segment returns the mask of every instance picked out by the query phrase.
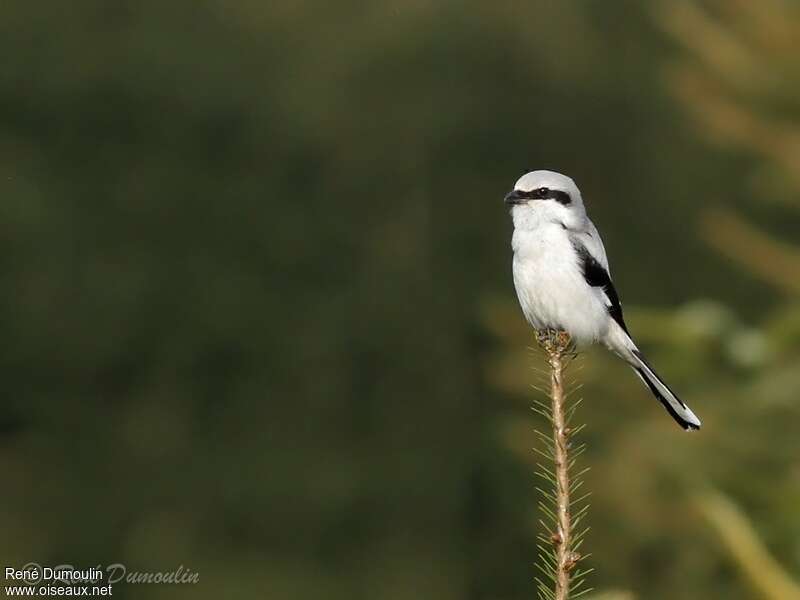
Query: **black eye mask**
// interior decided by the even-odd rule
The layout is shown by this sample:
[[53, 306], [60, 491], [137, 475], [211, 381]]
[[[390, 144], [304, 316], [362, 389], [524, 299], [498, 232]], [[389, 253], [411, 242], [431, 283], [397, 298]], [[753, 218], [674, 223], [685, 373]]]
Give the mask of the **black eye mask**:
[[517, 191], [517, 193], [520, 197], [528, 199], [540, 199], [538, 200], [553, 199], [563, 205], [569, 205], [571, 202], [571, 198], [567, 192], [559, 190], [555, 190], [545, 187], [541, 187], [530, 191]]

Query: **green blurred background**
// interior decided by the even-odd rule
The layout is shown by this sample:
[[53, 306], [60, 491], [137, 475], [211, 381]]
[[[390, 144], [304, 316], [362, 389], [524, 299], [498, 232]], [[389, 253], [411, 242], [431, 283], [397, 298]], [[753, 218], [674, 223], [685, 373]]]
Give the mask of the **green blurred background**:
[[786, 0], [693, 3], [385, 0], [353, 2], [223, 0], [4, 2], [0, 10], [0, 370], [4, 391], [0, 414], [0, 566], [68, 563], [83, 567], [120, 562], [135, 570], [191, 569], [201, 575], [196, 586], [115, 585], [115, 598], [196, 598], [513, 600], [534, 597], [537, 518], [533, 471], [534, 428], [543, 426], [530, 409], [540, 358], [517, 306], [510, 274], [510, 220], [501, 199], [525, 170], [548, 167], [574, 176], [604, 238], [629, 326], [650, 358], [705, 422], [700, 434], [683, 434], [630, 371], [602, 349], [581, 357], [588, 488], [594, 492], [587, 545], [595, 597], [613, 600], [796, 598], [800, 573], [800, 235], [800, 11]]

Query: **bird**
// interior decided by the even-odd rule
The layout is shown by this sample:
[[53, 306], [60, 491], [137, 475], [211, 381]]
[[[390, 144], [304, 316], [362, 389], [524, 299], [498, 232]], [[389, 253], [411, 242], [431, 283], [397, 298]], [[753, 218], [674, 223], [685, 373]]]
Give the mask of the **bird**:
[[527, 322], [538, 331], [554, 330], [566, 332], [578, 348], [600, 342], [629, 365], [678, 424], [686, 431], [700, 430], [701, 422], [688, 406], [671, 390], [646, 359], [633, 340], [623, 316], [622, 305], [611, 278], [606, 251], [597, 229], [587, 214], [580, 190], [570, 177], [550, 170], [535, 170], [525, 174], [516, 181], [512, 191], [505, 196], [505, 204], [509, 207], [514, 227], [511, 244], [513, 252], [512, 266], [513, 280], [519, 302]]

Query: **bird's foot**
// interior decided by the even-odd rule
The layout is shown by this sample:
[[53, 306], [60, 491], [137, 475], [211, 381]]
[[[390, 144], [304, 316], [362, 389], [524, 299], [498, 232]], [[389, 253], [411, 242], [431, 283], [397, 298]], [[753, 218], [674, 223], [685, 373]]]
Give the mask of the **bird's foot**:
[[544, 329], [536, 331], [537, 341], [542, 348], [550, 355], [560, 355], [567, 351], [572, 346], [572, 341], [570, 335], [565, 331], [558, 329]]

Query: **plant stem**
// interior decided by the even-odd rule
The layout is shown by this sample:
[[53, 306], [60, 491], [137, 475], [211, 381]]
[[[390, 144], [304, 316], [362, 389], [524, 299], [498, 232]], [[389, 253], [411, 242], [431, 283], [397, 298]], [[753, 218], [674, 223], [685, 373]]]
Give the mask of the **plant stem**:
[[554, 600], [565, 600], [569, 599], [571, 573], [580, 557], [573, 549], [573, 535], [570, 509], [569, 440], [570, 431], [568, 427], [565, 407], [566, 395], [564, 389], [563, 374], [565, 366], [564, 356], [571, 348], [570, 336], [564, 332], [555, 332], [550, 331], [539, 333], [539, 341], [546, 353], [551, 372], [551, 387], [555, 497], [555, 529], [551, 537], [555, 557]]
[[557, 558], [557, 574], [555, 591], [557, 600], [566, 600], [569, 594], [571, 531], [571, 521], [569, 509], [570, 502], [569, 495], [568, 452], [564, 408], [564, 395], [562, 375], [563, 368], [561, 352], [551, 354], [549, 361], [551, 368], [551, 393], [553, 416], [553, 432], [555, 455], [555, 461], [557, 513], [558, 539], [554, 540]]

